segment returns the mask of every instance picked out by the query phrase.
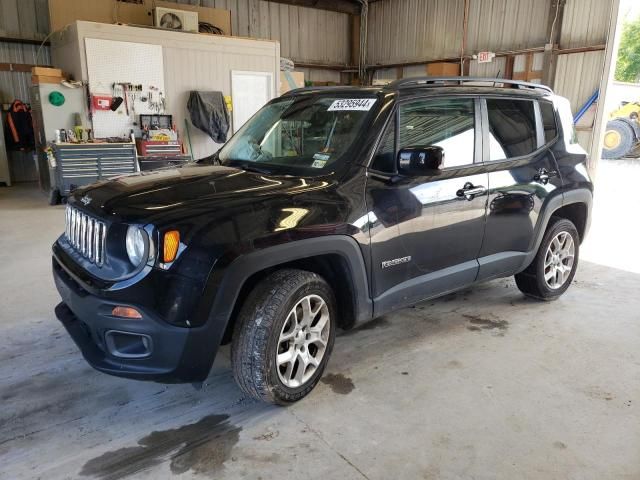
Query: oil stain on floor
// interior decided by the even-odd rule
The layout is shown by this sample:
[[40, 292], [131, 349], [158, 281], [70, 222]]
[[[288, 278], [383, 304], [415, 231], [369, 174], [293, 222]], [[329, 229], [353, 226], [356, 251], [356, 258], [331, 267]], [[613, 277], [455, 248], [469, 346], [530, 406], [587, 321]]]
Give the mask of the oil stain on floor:
[[466, 328], [471, 331], [492, 330], [497, 329], [502, 333], [508, 329], [509, 323], [505, 320], [494, 318], [484, 318], [480, 316], [476, 315], [466, 314], [462, 315], [468, 320], [469, 324]]
[[190, 470], [196, 474], [212, 474], [222, 469], [225, 461], [229, 458], [233, 447], [238, 441], [241, 428], [230, 424], [227, 415], [210, 415], [194, 423], [173, 429], [153, 432], [138, 441], [138, 446], [124, 448], [106, 453], [89, 461], [83, 467], [79, 475], [96, 477], [105, 480], [110, 480], [124, 477], [160, 464], [168, 459], [172, 473], [181, 474]]
[[327, 374], [321, 379], [322, 383], [329, 385], [334, 393], [342, 394], [345, 395], [350, 393], [355, 387], [352, 380], [342, 374]]

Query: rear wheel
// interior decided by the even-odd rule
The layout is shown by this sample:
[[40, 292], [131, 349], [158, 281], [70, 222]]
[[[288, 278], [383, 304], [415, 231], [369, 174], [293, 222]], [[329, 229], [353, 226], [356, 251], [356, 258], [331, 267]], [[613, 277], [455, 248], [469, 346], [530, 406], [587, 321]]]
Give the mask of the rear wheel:
[[524, 271], [515, 275], [516, 284], [521, 291], [528, 296], [547, 301], [556, 299], [568, 289], [573, 279], [577, 268], [579, 255], [579, 235], [573, 223], [566, 219], [554, 217], [544, 236], [538, 252], [531, 265]]
[[608, 122], [605, 133], [602, 153], [602, 157], [606, 159], [619, 159], [629, 154], [633, 149], [635, 141], [635, 135], [632, 127], [627, 123], [621, 120], [613, 120]]
[[276, 272], [265, 279], [250, 294], [242, 308], [235, 327], [231, 348], [234, 377], [240, 388], [246, 393], [260, 400], [281, 405], [292, 403], [306, 396], [317, 384], [330, 356], [335, 336], [336, 322], [336, 310], [334, 293], [325, 280], [315, 273], [299, 270], [287, 269]]

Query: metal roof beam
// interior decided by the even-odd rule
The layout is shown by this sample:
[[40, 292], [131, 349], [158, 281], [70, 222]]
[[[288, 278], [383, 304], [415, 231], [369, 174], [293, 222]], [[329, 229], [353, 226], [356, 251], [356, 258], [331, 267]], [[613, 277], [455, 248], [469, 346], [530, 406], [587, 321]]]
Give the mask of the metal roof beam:
[[274, 3], [279, 3], [298, 6], [318, 9], [332, 11], [354, 15], [360, 14], [360, 6], [359, 2], [350, 0], [268, 0]]

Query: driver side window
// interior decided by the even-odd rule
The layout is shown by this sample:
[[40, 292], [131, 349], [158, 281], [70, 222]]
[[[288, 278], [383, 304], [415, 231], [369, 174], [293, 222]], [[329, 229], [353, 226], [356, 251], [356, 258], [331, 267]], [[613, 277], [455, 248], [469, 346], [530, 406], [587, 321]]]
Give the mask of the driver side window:
[[474, 160], [475, 140], [475, 103], [473, 99], [467, 98], [451, 98], [449, 99], [424, 99], [402, 104], [399, 111], [398, 148], [438, 146], [444, 149], [444, 168], [458, 167], [473, 164]]

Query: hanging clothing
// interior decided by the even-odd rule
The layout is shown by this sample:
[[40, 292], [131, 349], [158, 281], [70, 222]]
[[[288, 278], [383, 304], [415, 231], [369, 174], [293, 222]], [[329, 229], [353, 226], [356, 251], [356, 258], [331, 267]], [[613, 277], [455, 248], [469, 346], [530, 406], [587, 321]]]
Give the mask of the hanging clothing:
[[209, 135], [215, 143], [221, 144], [226, 142], [230, 124], [230, 116], [222, 92], [216, 91], [205, 92], [203, 91], [191, 91], [188, 102], [187, 107], [189, 111], [192, 124]]
[[6, 143], [8, 149], [18, 150], [33, 149], [35, 144], [33, 123], [30, 106], [19, 100], [14, 100], [9, 109], [7, 115], [5, 131]]

